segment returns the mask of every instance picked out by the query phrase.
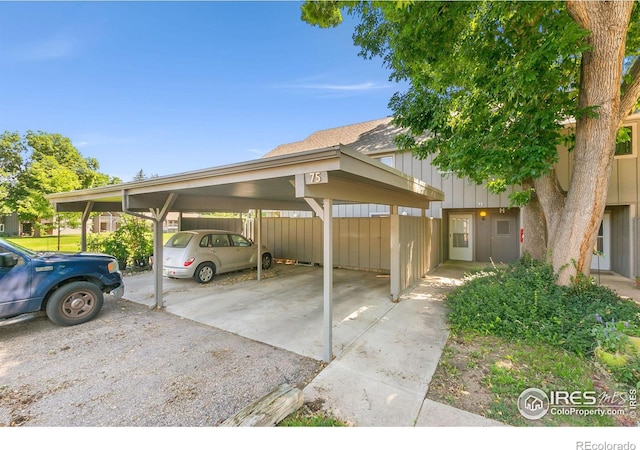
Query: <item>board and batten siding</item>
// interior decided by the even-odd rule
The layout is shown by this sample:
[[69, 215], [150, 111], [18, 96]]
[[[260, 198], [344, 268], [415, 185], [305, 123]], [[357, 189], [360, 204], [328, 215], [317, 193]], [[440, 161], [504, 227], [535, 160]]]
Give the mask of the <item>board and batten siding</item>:
[[182, 231], [202, 229], [213, 229], [230, 231], [236, 233], [241, 233], [245, 232], [243, 219], [239, 218], [229, 218], [207, 217], [182, 217], [180, 224], [180, 230]]
[[[615, 156], [607, 193], [607, 205], [637, 205], [640, 200], [640, 162], [638, 156], [640, 137], [640, 114], [633, 114], [623, 125], [630, 127], [632, 132], [632, 155]], [[570, 179], [573, 168], [573, 159], [571, 153], [561, 148], [557, 151], [559, 159], [556, 165], [556, 172], [561, 186], [564, 190], [568, 189]]]
[[[333, 218], [333, 241], [334, 264], [337, 267], [390, 273], [390, 217], [365, 217], [361, 218]], [[262, 221], [262, 241], [273, 253], [273, 258], [312, 264], [323, 264], [323, 244], [322, 221], [318, 218], [264, 217]], [[400, 216], [401, 253], [400, 257], [402, 270], [401, 277], [401, 289], [403, 290], [419, 281], [426, 273], [441, 262], [440, 239], [440, 220], [424, 217]]]
[[[388, 217], [372, 218], [333, 218], [333, 230], [334, 240], [333, 244], [334, 264], [339, 267], [379, 271], [388, 271], [390, 262], [390, 222]], [[302, 263], [322, 264], [323, 260], [323, 238], [322, 219], [316, 218], [264, 217], [262, 221], [262, 241], [273, 253], [274, 258], [295, 261]]]
[[[417, 159], [409, 152], [401, 152], [394, 154], [394, 164], [396, 169], [421, 180], [427, 184], [444, 192], [444, 200], [440, 202], [432, 202], [426, 212], [427, 217], [442, 218], [442, 209], [493, 208], [510, 207], [509, 194], [514, 190], [509, 186], [506, 191], [500, 194], [495, 194], [488, 191], [485, 185], [479, 185], [467, 179], [460, 178], [454, 175], [443, 173], [432, 164], [434, 156], [430, 155], [423, 160]], [[420, 210], [412, 209], [410, 215], [420, 215]]]
[[[514, 190], [509, 186], [506, 191], [500, 194], [495, 194], [488, 191], [485, 185], [479, 185], [466, 179], [462, 179], [453, 175], [440, 172], [432, 163], [433, 155], [429, 156], [423, 160], [416, 159], [410, 152], [398, 152], [393, 154], [394, 168], [415, 178], [419, 179], [429, 185], [444, 192], [444, 202], [431, 202], [429, 208], [424, 213], [427, 217], [442, 218], [442, 209], [499, 208], [510, 208], [509, 194]], [[335, 217], [363, 217], [388, 214], [390, 210], [388, 205], [363, 205], [335, 205], [333, 212]], [[410, 216], [422, 216], [422, 210], [415, 208], [406, 208], [400, 207], [399, 213]]]
[[423, 217], [400, 216], [400, 234], [401, 238], [400, 257], [402, 270], [401, 273], [401, 289], [405, 289], [420, 281], [423, 276], [441, 262], [441, 220]]

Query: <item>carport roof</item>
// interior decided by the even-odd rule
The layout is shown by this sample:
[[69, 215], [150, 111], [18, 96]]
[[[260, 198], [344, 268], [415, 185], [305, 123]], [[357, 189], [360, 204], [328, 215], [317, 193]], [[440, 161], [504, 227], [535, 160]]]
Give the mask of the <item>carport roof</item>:
[[124, 211], [145, 212], [166, 206], [168, 196], [173, 195], [170, 210], [180, 212], [245, 211], [252, 209], [291, 210], [311, 210], [304, 198], [331, 199], [336, 203], [370, 203], [422, 208], [429, 208], [429, 201], [440, 201], [444, 199], [443, 193], [421, 181], [344, 146], [336, 146], [328, 148], [266, 158], [133, 182], [49, 195], [49, 200], [55, 205], [57, 212], [85, 212], [89, 203], [91, 211]]

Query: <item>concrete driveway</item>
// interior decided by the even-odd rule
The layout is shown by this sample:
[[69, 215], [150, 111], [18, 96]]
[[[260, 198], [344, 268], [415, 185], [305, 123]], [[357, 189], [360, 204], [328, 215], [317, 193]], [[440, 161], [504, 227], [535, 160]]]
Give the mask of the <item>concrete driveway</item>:
[[[164, 305], [167, 312], [311, 358], [322, 360], [323, 348], [323, 310], [322, 267], [288, 264], [274, 264], [270, 270], [263, 272], [264, 280], [257, 282], [255, 269], [219, 275], [209, 284], [199, 284], [191, 279], [163, 279]], [[334, 269], [334, 305], [333, 352], [336, 357], [391, 309], [389, 276], [383, 274], [343, 269]], [[153, 274], [149, 272], [125, 277], [125, 299], [150, 306], [154, 305]]]

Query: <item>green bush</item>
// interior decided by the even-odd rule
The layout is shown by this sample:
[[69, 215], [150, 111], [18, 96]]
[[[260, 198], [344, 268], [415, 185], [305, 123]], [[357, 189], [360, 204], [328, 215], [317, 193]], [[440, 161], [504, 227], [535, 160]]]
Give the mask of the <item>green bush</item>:
[[139, 218], [127, 216], [123, 216], [120, 225], [114, 234], [119, 242], [125, 244], [133, 265], [137, 267], [146, 267], [149, 261], [149, 257], [153, 254], [153, 239], [151, 230], [148, 228], [145, 220]]
[[519, 262], [504, 267], [487, 269], [467, 277], [465, 284], [447, 296], [447, 303], [450, 309], [449, 316], [450, 325], [453, 331], [471, 331], [483, 334], [534, 342], [547, 343], [581, 355], [591, 354], [595, 347], [595, 339], [591, 331], [596, 322], [596, 313], [605, 320], [628, 321], [636, 327], [640, 322], [640, 307], [632, 301], [621, 299], [607, 287], [593, 284], [590, 280], [578, 280], [572, 286], [558, 286], [551, 266], [524, 256]]
[[106, 233], [92, 234], [87, 236], [87, 250], [93, 252], [103, 253], [114, 256], [118, 261], [121, 270], [127, 267], [130, 254], [127, 243], [123, 240], [123, 236], [115, 232]]
[[111, 233], [90, 234], [87, 239], [87, 249], [90, 251], [104, 253], [114, 256], [118, 260], [121, 269], [125, 269], [127, 265], [131, 264], [137, 267], [147, 267], [149, 258], [153, 253], [153, 240], [151, 231], [148, 228], [144, 220], [133, 217], [123, 216], [120, 225], [116, 231]]
[[88, 252], [100, 253], [104, 253], [104, 243], [105, 241], [111, 233], [91, 233], [87, 235], [86, 248]]

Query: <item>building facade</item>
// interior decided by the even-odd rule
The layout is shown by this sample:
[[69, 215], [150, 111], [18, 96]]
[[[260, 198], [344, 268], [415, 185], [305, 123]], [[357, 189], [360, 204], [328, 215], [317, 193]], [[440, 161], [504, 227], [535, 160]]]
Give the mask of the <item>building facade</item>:
[[[441, 259], [502, 263], [512, 262], [519, 259], [524, 232], [521, 226], [521, 210], [510, 206], [509, 196], [513, 187], [499, 195], [489, 192], [485, 186], [439, 171], [432, 163], [433, 155], [422, 160], [415, 157], [409, 152], [400, 152], [393, 139], [403, 131], [391, 124], [391, 117], [315, 132], [304, 140], [279, 146], [264, 157], [283, 155], [341, 144], [374, 158], [443, 191], [446, 199], [441, 202], [432, 202], [428, 210], [401, 209], [401, 215], [424, 216], [441, 219]], [[592, 270], [611, 270], [628, 277], [638, 274], [640, 219], [637, 212], [640, 199], [640, 163], [638, 159], [638, 134], [640, 126], [640, 112], [629, 117], [625, 124], [631, 139], [618, 147], [608, 193], [606, 212], [601, 225], [592, 265]], [[390, 214], [388, 205], [342, 205], [334, 207], [334, 217], [378, 217]], [[570, 152], [560, 150], [557, 171], [562, 186], [567, 190], [572, 168]], [[310, 217], [309, 212], [277, 212], [279, 216]]]

